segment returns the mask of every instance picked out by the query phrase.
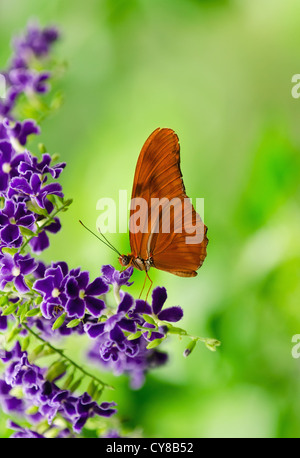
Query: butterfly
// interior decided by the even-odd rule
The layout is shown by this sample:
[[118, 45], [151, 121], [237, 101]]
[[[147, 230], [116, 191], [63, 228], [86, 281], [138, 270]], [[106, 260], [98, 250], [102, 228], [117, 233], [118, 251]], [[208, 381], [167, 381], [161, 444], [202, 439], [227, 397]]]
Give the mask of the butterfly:
[[[208, 240], [207, 235], [207, 229], [186, 194], [180, 167], [180, 148], [178, 136], [171, 128], [157, 128], [148, 138], [142, 148], [136, 166], [132, 191], [129, 227], [129, 237], [131, 252], [126, 255], [121, 255], [103, 235], [106, 244], [119, 254], [119, 262], [124, 269], [132, 266], [139, 270], [144, 271], [151, 282], [148, 273], [151, 267], [183, 277], [194, 277], [206, 258]], [[163, 224], [164, 215], [166, 223], [164, 229]]]
[[[133, 207], [130, 212], [129, 237], [130, 241], [131, 253], [119, 257], [120, 264], [124, 267], [132, 265], [139, 270], [143, 270], [147, 273], [152, 267], [183, 277], [193, 277], [197, 275], [197, 271], [203, 263], [207, 253], [206, 249], [208, 242], [206, 234], [207, 230], [186, 194], [180, 167], [180, 148], [178, 136], [171, 128], [157, 128], [148, 138], [142, 148], [137, 162], [132, 190], [131, 203], [138, 199], [144, 199], [148, 204], [153, 201], [152, 208], [150, 204], [136, 219]], [[170, 230], [165, 233], [161, 231], [163, 214], [169, 210], [169, 203], [173, 200], [177, 202], [177, 206], [174, 206], [173, 214], [169, 213], [171, 219]], [[197, 243], [186, 243], [188, 238], [192, 238], [196, 233], [201, 234], [200, 239]], [[158, 205], [157, 199], [163, 202], [160, 211], [153, 211]], [[186, 218], [188, 224], [184, 224], [182, 216], [184, 209]], [[139, 218], [139, 228], [144, 230], [137, 231], [135, 227]]]

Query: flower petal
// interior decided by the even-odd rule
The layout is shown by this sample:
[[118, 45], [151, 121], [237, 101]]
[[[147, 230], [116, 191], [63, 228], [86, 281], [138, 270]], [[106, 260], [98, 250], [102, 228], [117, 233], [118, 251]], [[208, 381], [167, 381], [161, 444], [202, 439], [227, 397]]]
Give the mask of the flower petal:
[[167, 298], [167, 293], [165, 288], [163, 287], [158, 287], [154, 289], [152, 295], [152, 305], [153, 313], [157, 315], [161, 310]]
[[105, 308], [105, 302], [102, 300], [95, 298], [91, 296], [86, 296], [85, 299], [86, 307], [93, 316], [97, 317], [101, 315], [102, 310], [106, 309]]
[[92, 338], [96, 338], [104, 333], [104, 329], [105, 325], [104, 323], [97, 323], [99, 324], [92, 325], [91, 324], [89, 328], [87, 328], [87, 334]]
[[163, 321], [176, 322], [180, 320], [183, 316], [183, 311], [181, 307], [175, 306], [173, 307], [167, 308], [159, 313], [158, 316], [159, 319]]
[[91, 296], [99, 296], [106, 293], [109, 289], [107, 285], [102, 278], [98, 277], [87, 287], [86, 291], [86, 295]]
[[79, 298], [74, 298], [76, 299], [69, 299], [66, 305], [66, 310], [69, 316], [71, 317], [75, 316], [77, 318], [81, 318], [84, 316], [85, 308], [85, 304], [83, 300]]

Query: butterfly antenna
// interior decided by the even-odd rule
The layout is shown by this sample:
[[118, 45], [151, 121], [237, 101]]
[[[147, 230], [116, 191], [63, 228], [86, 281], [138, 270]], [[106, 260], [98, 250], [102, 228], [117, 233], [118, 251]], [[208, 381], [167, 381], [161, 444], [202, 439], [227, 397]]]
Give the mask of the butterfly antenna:
[[100, 231], [101, 236], [105, 239], [104, 240], [101, 238], [87, 227], [80, 219], [79, 222], [86, 230], [87, 230], [108, 247], [114, 251], [120, 256], [121, 256], [120, 252], [114, 247]]
[[105, 236], [101, 231], [101, 230], [99, 227], [97, 228], [100, 234], [104, 239], [109, 246], [119, 254], [120, 254], [116, 249], [111, 243]]

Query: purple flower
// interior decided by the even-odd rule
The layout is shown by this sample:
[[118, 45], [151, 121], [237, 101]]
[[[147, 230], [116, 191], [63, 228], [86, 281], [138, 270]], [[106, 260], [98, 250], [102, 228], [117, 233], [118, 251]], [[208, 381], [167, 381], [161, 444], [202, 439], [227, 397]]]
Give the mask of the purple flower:
[[[57, 414], [58, 414], [71, 424], [76, 432], [80, 432], [82, 428], [88, 419], [96, 415], [107, 417], [113, 415], [116, 411], [114, 402], [104, 402], [99, 405], [86, 393], [78, 397], [69, 391], [60, 389], [56, 384], [45, 379], [45, 370], [28, 361], [27, 352], [21, 352], [19, 347], [15, 347], [11, 352], [8, 359], [4, 354], [2, 359], [10, 363], [6, 369], [4, 375], [5, 379], [0, 379], [0, 401], [1, 405], [6, 412], [18, 412], [29, 417], [30, 421], [40, 421], [46, 417], [50, 426]], [[16, 386], [21, 388], [23, 395], [22, 399], [18, 399], [10, 395], [11, 389]], [[27, 414], [28, 408], [33, 405], [38, 408], [38, 412], [33, 415]], [[60, 432], [58, 437], [65, 437], [69, 435], [70, 431], [65, 429]], [[27, 432], [21, 428], [21, 437], [27, 437]], [[17, 425], [12, 425], [12, 429], [18, 429]]]
[[0, 312], [0, 331], [6, 331], [7, 329], [7, 316], [2, 316], [2, 312]]
[[44, 274], [44, 278], [39, 279], [34, 283], [33, 288], [37, 291], [41, 293], [43, 297], [43, 301], [41, 305], [41, 310], [44, 317], [49, 319], [53, 317], [53, 313], [56, 307], [64, 308], [67, 301], [67, 297], [65, 293], [65, 288], [66, 278], [68, 274], [68, 267], [66, 263], [57, 263], [52, 265], [52, 267], [47, 268]]
[[153, 290], [152, 297], [152, 304], [151, 308], [154, 315], [156, 315], [159, 320], [163, 321], [176, 322], [180, 320], [183, 316], [183, 311], [181, 307], [177, 306], [167, 308], [163, 310], [161, 310], [167, 298], [167, 293], [165, 287], [158, 287]]
[[24, 92], [30, 93], [34, 92], [42, 94], [47, 92], [49, 89], [47, 82], [50, 77], [50, 73], [42, 71], [43, 72], [37, 72], [30, 69], [22, 68], [14, 68], [9, 73], [9, 80], [12, 85], [19, 93]]
[[105, 307], [105, 304], [103, 300], [96, 297], [104, 294], [108, 291], [108, 287], [101, 277], [95, 279], [92, 283], [89, 284], [89, 276], [88, 272], [81, 272], [76, 276], [71, 276], [66, 283], [66, 292], [68, 299], [66, 306], [66, 311], [70, 317], [82, 318], [85, 313], [85, 307], [93, 316], [98, 317], [101, 313]]
[[18, 64], [26, 65], [27, 61], [31, 58], [32, 54], [38, 57], [42, 57], [48, 54], [50, 50], [51, 45], [59, 38], [59, 33], [56, 27], [49, 27], [42, 29], [37, 23], [33, 23], [28, 25], [27, 30], [24, 36], [18, 37], [14, 39], [13, 44], [16, 54], [18, 58]]
[[45, 209], [46, 203], [46, 199], [48, 195], [53, 194], [63, 198], [62, 188], [61, 185], [57, 183], [53, 183], [43, 186], [44, 180], [41, 180], [41, 178], [37, 173], [33, 173], [28, 181], [25, 177], [16, 177], [11, 180], [10, 186], [13, 190], [18, 192], [19, 194], [27, 196], [34, 200], [40, 208]]
[[116, 270], [113, 266], [109, 265], [105, 265], [101, 267], [101, 271], [103, 280], [108, 284], [114, 284], [119, 286], [130, 286], [134, 283], [133, 282], [129, 282], [129, 280], [133, 272], [133, 267], [130, 267], [122, 272]]
[[11, 200], [6, 200], [4, 208], [0, 212], [0, 231], [1, 243], [5, 245], [5, 246], [20, 247], [22, 243], [22, 236], [20, 231], [19, 226], [26, 228], [30, 230], [35, 230], [35, 218], [33, 214], [27, 210], [26, 204], [22, 202], [16, 203]]
[[0, 191], [6, 191], [8, 187], [9, 182], [11, 179], [19, 174], [17, 169], [21, 161], [23, 161], [25, 157], [24, 153], [16, 155], [14, 151], [10, 142], [6, 140], [1, 140], [0, 143]]
[[20, 165], [18, 171], [25, 176], [25, 178], [29, 179], [32, 173], [41, 174], [39, 175], [44, 175], [49, 172], [54, 179], [58, 179], [62, 171], [66, 165], [66, 163], [60, 163], [53, 166], [50, 166], [52, 159], [49, 154], [43, 154], [42, 159], [39, 163], [37, 158], [28, 153], [25, 157], [24, 161]]
[[88, 419], [89, 418], [95, 415], [99, 415], [105, 417], [109, 417], [116, 413], [116, 409], [112, 408], [117, 405], [113, 402], [107, 403], [109, 402], [103, 402], [100, 406], [94, 401], [92, 401], [91, 397], [86, 393], [78, 398], [77, 409], [78, 417], [73, 425], [74, 431], [79, 433], [82, 429]]
[[[162, 365], [166, 363], [168, 359], [168, 355], [165, 353], [157, 350], [156, 348], [148, 350], [146, 347], [148, 343], [143, 337], [141, 337], [135, 341], [136, 352], [132, 355], [128, 353], [119, 351], [116, 346], [113, 347], [116, 357], [105, 358], [104, 350], [106, 339], [106, 335], [104, 334], [96, 340], [95, 344], [88, 354], [89, 357], [103, 366], [113, 371], [115, 375], [128, 374], [130, 377], [130, 384], [133, 389], [138, 389], [143, 385], [145, 378], [145, 373], [149, 370]], [[133, 346], [133, 341], [131, 341], [131, 342]]]
[[[24, 36], [19, 37], [14, 40], [13, 45], [15, 51], [10, 63], [9, 69], [4, 74], [6, 79], [7, 89], [6, 100], [0, 100], [0, 117], [13, 118], [12, 113], [19, 95], [22, 93], [32, 94], [33, 93], [42, 94], [48, 91], [49, 87], [48, 82], [50, 76], [50, 72], [42, 71], [38, 72], [32, 68], [32, 64], [33, 60], [40, 60], [47, 56], [54, 42], [58, 39], [59, 35], [57, 29], [52, 27], [42, 29], [38, 24], [30, 24]], [[21, 143], [25, 141], [25, 137], [20, 137]]]
[[13, 362], [6, 372], [6, 382], [13, 387], [21, 384], [26, 392], [32, 394], [37, 392], [43, 381], [43, 375], [41, 370], [38, 366], [30, 364], [27, 357], [27, 353], [24, 351], [21, 357], [18, 361]]
[[12, 438], [43, 438], [46, 437], [38, 433], [37, 432], [25, 427], [23, 427], [12, 421], [9, 421], [7, 427], [8, 425], [8, 428], [13, 430], [16, 431], [11, 437]]
[[96, 338], [100, 336], [105, 333], [109, 333], [109, 337], [108, 341], [110, 340], [116, 343], [123, 348], [124, 346], [125, 337], [122, 330], [127, 331], [134, 333], [136, 330], [136, 325], [134, 321], [127, 318], [126, 319], [126, 315], [132, 307], [134, 303], [132, 296], [127, 293], [125, 293], [122, 300], [118, 306], [117, 313], [110, 317], [103, 323], [91, 324], [86, 326], [86, 330], [88, 334], [91, 338]]
[[24, 276], [31, 274], [36, 268], [36, 261], [28, 254], [23, 256], [18, 253], [13, 256], [9, 254], [5, 254], [0, 260], [0, 288], [3, 289], [7, 283], [13, 281], [17, 291], [23, 294], [29, 291], [29, 289], [25, 282]]
[[14, 347], [9, 351], [4, 350], [0, 350], [0, 359], [5, 363], [6, 363], [16, 358], [17, 359], [19, 359], [22, 355], [21, 347], [19, 341], [17, 341]]
[[39, 254], [44, 250], [49, 247], [49, 240], [48, 236], [46, 232], [55, 233], [56, 233], [61, 229], [61, 225], [59, 219], [54, 217], [54, 221], [44, 228], [44, 230], [40, 232], [39, 233], [36, 237], [34, 237], [29, 241], [29, 245], [30, 245], [33, 253], [38, 254]]
[[[34, 120], [28, 119], [22, 122], [17, 121], [13, 125], [8, 119], [4, 119], [3, 123], [6, 128], [7, 136], [14, 139], [17, 139], [22, 146], [26, 145], [27, 141], [27, 137], [32, 134], [40, 134], [40, 129]], [[28, 152], [25, 158], [29, 156]]]
[[10, 86], [12, 87], [8, 87], [5, 100], [1, 99], [0, 100], [0, 117], [11, 117], [11, 112], [14, 107], [15, 104], [18, 96], [20, 92], [20, 89], [16, 87]]

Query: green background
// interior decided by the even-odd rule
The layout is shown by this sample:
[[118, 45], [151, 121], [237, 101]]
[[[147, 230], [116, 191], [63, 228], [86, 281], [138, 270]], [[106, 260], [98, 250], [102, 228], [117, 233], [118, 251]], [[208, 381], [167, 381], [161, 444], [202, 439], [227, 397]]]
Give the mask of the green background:
[[[300, 223], [299, 206], [300, 100], [291, 96], [291, 77], [300, 71], [300, 3], [293, 0], [198, 0], [63, 0], [0, 0], [0, 65], [4, 67], [10, 54], [9, 42], [12, 34], [19, 33], [30, 18], [38, 18], [42, 24], [55, 23], [62, 29], [62, 40], [56, 47], [56, 57], [68, 61], [68, 69], [58, 84], [66, 96], [61, 110], [44, 123], [41, 138], [50, 153], [57, 153], [68, 164], [61, 178], [66, 197], [75, 199], [70, 210], [61, 216], [63, 227], [60, 233], [51, 237], [51, 247], [41, 257], [46, 261], [66, 260], [71, 267], [81, 266], [96, 276], [102, 264], [118, 265], [116, 257], [78, 224], [79, 218], [94, 229], [98, 214], [96, 203], [102, 197], [118, 198], [119, 189], [127, 190], [130, 195], [136, 161], [143, 142], [156, 127], [172, 127], [180, 138], [182, 169], [188, 196], [205, 198], [205, 222], [208, 227], [209, 242], [207, 259], [196, 278], [180, 278], [158, 271], [150, 271], [155, 284], [166, 286], [168, 293], [168, 305], [181, 305], [185, 311], [181, 325], [192, 334], [219, 338], [223, 345], [213, 354], [200, 344], [186, 360], [182, 355], [187, 341], [172, 338], [163, 346], [170, 354], [170, 361], [165, 367], [151, 371], [142, 390], [129, 390], [127, 377], [114, 377], [102, 371], [101, 376], [115, 385], [116, 391], [104, 397], [118, 401], [120, 415], [125, 427], [147, 437], [300, 437], [300, 364], [292, 355], [292, 335], [300, 333]], [[122, 253], [129, 252], [128, 234], [111, 234], [110, 239]], [[82, 342], [77, 338], [69, 347], [69, 354], [81, 360]], [[135, 270], [133, 293], [137, 296], [145, 276]], [[5, 415], [0, 415], [1, 436], [6, 436]]]

